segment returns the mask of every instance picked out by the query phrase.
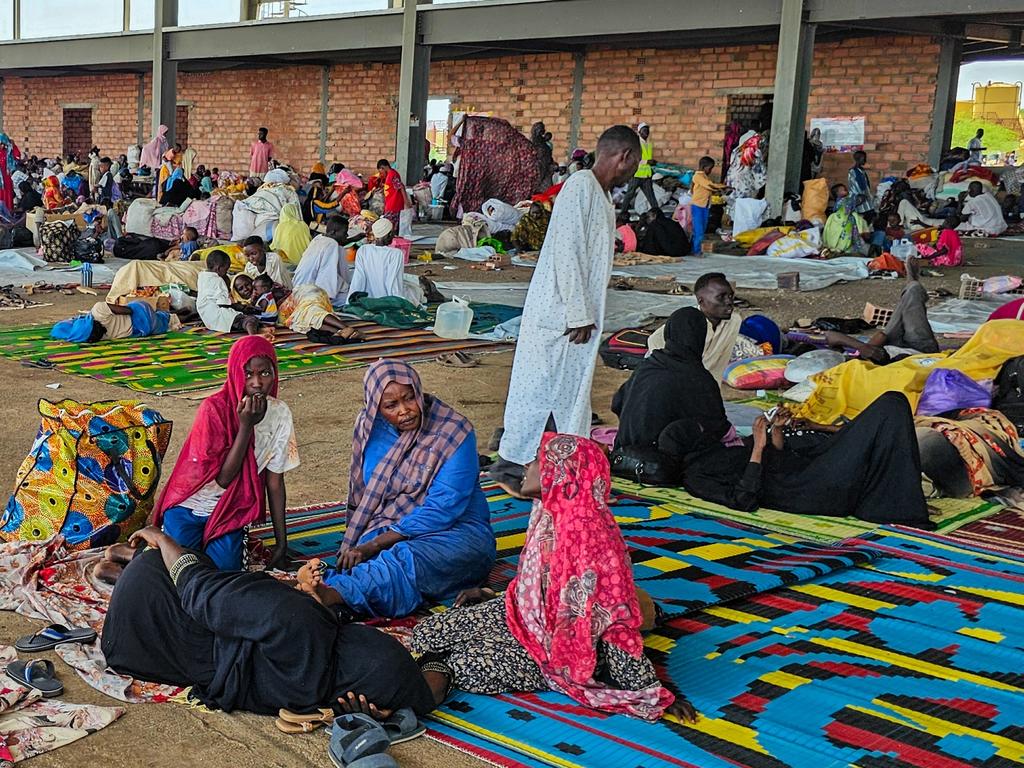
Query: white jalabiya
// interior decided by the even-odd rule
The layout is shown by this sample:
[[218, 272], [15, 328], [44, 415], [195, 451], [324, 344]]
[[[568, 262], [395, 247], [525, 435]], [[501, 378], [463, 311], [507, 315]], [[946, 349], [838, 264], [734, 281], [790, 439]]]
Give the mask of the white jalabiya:
[[[611, 198], [590, 170], [574, 173], [565, 183], [556, 200], [545, 239], [526, 298], [504, 417], [504, 431], [499, 450], [501, 458], [523, 465], [535, 458], [548, 418], [552, 415], [559, 432], [588, 436], [591, 424], [591, 388], [603, 323], [607, 285], [612, 266], [616, 217]], [[587, 344], [570, 344], [566, 330], [590, 325], [597, 327]]]
[[318, 235], [309, 244], [302, 255], [293, 277], [293, 285], [297, 287], [306, 284], [315, 284], [326, 292], [333, 306], [340, 306], [344, 304], [349, 290], [349, 284], [351, 280], [349, 266], [337, 241], [325, 235]]
[[396, 247], [365, 244], [358, 249], [348, 295], [365, 292], [369, 298], [380, 298], [394, 296], [405, 299], [418, 306], [425, 304], [425, 297], [416, 275], [404, 275], [405, 254]]

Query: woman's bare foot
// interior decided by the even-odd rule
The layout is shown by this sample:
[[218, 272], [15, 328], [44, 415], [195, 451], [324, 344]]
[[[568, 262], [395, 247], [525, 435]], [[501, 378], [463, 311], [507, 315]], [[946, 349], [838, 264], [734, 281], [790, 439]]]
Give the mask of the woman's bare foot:
[[123, 572], [123, 566], [117, 562], [113, 562], [107, 559], [101, 559], [94, 567], [93, 574], [95, 578], [104, 583], [114, 585], [117, 581]]
[[104, 550], [103, 559], [108, 562], [122, 565], [126, 565], [131, 561], [135, 554], [135, 549], [124, 543], [120, 543], [109, 546]]

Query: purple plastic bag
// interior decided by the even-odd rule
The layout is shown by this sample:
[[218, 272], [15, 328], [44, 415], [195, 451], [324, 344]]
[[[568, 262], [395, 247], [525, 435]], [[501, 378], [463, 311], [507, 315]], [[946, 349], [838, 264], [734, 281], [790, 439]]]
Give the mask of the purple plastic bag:
[[969, 408], [987, 408], [991, 406], [992, 396], [992, 381], [976, 382], [961, 372], [953, 369], [936, 369], [928, 376], [915, 414], [932, 416], [947, 412]]

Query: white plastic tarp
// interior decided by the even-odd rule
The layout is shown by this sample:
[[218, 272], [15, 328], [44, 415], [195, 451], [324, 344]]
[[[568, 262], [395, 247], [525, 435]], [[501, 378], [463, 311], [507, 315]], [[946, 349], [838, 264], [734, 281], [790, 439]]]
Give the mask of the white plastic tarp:
[[733, 256], [710, 254], [705, 257], [686, 258], [675, 264], [641, 265], [614, 269], [612, 275], [645, 278], [672, 277], [675, 281], [691, 286], [702, 275], [709, 272], [723, 272], [738, 289], [773, 289], [778, 287], [777, 276], [782, 273], [800, 272], [800, 287], [802, 291], [820, 290], [841, 281], [851, 282], [868, 278], [867, 259], [852, 257], [842, 257], [824, 261], [801, 259], [774, 258], [765, 256]]

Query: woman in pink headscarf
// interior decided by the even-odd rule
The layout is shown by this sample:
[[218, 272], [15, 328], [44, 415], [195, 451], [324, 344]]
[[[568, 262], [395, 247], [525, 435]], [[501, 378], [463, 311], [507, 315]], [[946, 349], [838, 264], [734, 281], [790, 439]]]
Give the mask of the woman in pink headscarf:
[[[610, 713], [626, 714], [654, 721], [666, 713], [693, 722], [697, 717], [692, 705], [663, 688], [652, 664], [644, 654], [641, 627], [654, 621], [650, 599], [643, 595], [648, 611], [642, 610], [625, 541], [607, 505], [610, 482], [610, 467], [600, 447], [590, 440], [570, 435], [546, 433], [537, 459], [528, 466], [521, 490], [535, 500], [516, 576], [502, 598], [433, 615], [416, 625], [412, 638], [412, 650], [425, 654], [421, 667], [446, 674], [454, 687], [478, 693], [549, 690], [562, 692], [581, 704]], [[490, 590], [474, 590], [459, 596], [455, 606], [482, 597]]]
[[348, 217], [353, 218], [360, 215], [362, 206], [358, 193], [363, 187], [363, 182], [357, 175], [347, 169], [343, 169], [337, 174], [334, 184], [337, 197], [340, 201], [341, 210]]
[[140, 165], [149, 167], [152, 170], [157, 169], [161, 164], [162, 157], [169, 148], [169, 143], [166, 137], [168, 130], [167, 125], [160, 125], [151, 141], [144, 145], [140, 158]]

